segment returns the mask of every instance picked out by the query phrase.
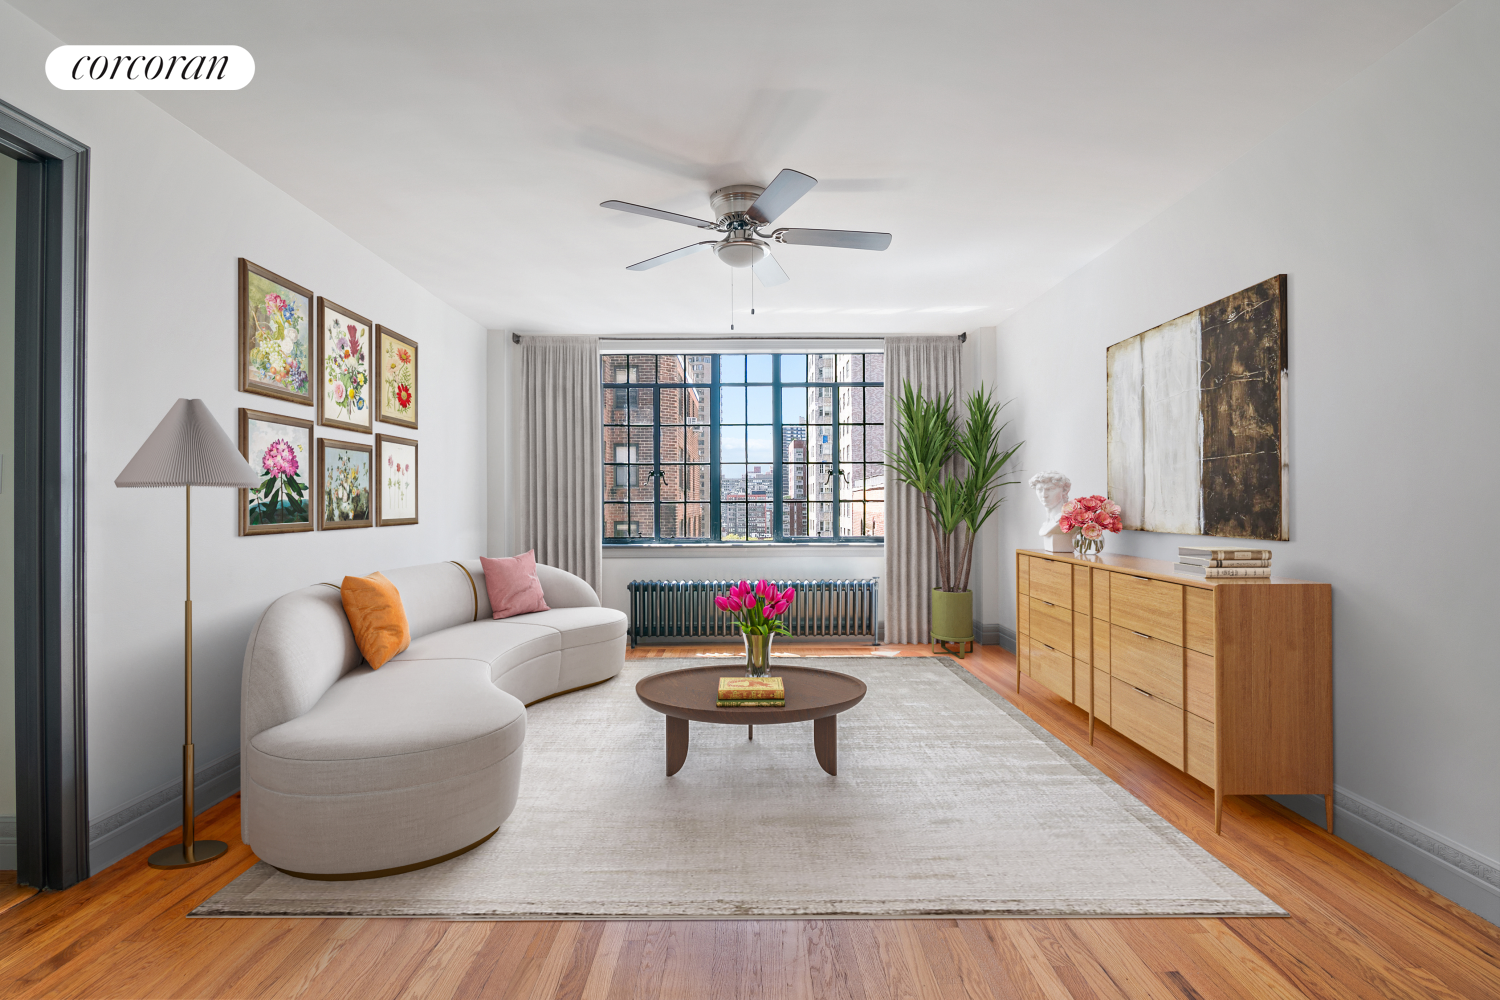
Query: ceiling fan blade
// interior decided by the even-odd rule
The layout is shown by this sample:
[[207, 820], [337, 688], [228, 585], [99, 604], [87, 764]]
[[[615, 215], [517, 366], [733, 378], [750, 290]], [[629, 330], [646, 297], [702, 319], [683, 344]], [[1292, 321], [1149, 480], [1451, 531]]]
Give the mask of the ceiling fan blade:
[[789, 277], [779, 263], [768, 250], [751, 268], [762, 284], [769, 287], [786, 283]]
[[706, 241], [691, 245], [651, 258], [642, 261], [627, 267], [628, 270], [641, 271], [653, 268], [671, 261], [697, 253], [706, 247], [713, 246], [718, 241]]
[[601, 203], [601, 207], [707, 229], [716, 229], [716, 223], [703, 220], [667, 211], [616, 200], [610, 200]]
[[806, 174], [790, 169], [782, 169], [745, 212], [750, 218], [762, 224], [769, 224], [773, 222], [818, 183], [816, 179]]
[[786, 244], [809, 245], [882, 251], [889, 247], [892, 238], [890, 233], [812, 229], [782, 229], [773, 234], [776, 240]]

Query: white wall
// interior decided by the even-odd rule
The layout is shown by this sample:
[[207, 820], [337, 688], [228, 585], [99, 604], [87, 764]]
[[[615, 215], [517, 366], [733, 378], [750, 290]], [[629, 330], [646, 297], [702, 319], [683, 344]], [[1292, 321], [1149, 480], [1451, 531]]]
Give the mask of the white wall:
[[[1058, 468], [1072, 475], [1076, 493], [1105, 490], [1105, 346], [1278, 273], [1289, 274], [1291, 542], [1272, 544], [1278, 574], [1332, 583], [1335, 597], [1335, 707], [1338, 832], [1493, 920], [1500, 919], [1499, 727], [1492, 716], [1500, 691], [1491, 627], [1495, 599], [1487, 578], [1500, 550], [1500, 535], [1488, 528], [1488, 504], [1500, 491], [1494, 436], [1500, 344], [1494, 292], [1500, 268], [1500, 131], [1500, 2], [1472, 0], [1451, 11], [1230, 167], [1001, 326], [999, 366], [1006, 395], [1015, 395], [1027, 469]], [[1014, 627], [1011, 552], [1024, 545], [1038, 509], [1022, 500], [1028, 516], [1007, 521], [1001, 540], [1005, 622]], [[1111, 551], [1165, 558], [1183, 538], [1129, 532], [1107, 542]]]
[[[477, 554], [485, 541], [485, 331], [136, 93], [58, 92], [42, 76], [45, 56], [59, 41], [0, 2], [0, 97], [91, 147], [87, 505], [90, 810], [96, 826], [95, 866], [176, 824], [171, 784], [180, 776], [183, 547], [181, 490], [116, 489], [111, 482], [178, 396], [202, 397], [232, 438], [241, 406], [312, 418], [313, 409], [236, 391], [236, 259], [242, 255], [416, 339], [421, 350], [421, 517], [417, 526], [236, 538], [235, 491], [199, 489], [194, 498], [196, 749], [200, 769], [232, 766], [238, 745], [240, 672], [245, 640], [267, 603], [288, 590], [348, 574]], [[303, 123], [288, 123], [287, 155], [313, 138]], [[211, 783], [218, 795], [234, 788], [231, 772]], [[371, 439], [334, 430], [330, 437]], [[122, 817], [134, 822], [99, 831]]]

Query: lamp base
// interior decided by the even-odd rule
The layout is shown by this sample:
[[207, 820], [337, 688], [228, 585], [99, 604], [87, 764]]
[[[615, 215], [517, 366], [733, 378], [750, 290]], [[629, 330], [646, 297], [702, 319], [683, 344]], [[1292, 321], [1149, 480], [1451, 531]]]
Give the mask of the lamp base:
[[208, 840], [197, 840], [192, 846], [192, 856], [189, 860], [184, 844], [176, 844], [159, 850], [148, 857], [148, 866], [155, 869], [176, 869], [197, 866], [213, 860], [225, 854], [228, 846], [223, 842]]

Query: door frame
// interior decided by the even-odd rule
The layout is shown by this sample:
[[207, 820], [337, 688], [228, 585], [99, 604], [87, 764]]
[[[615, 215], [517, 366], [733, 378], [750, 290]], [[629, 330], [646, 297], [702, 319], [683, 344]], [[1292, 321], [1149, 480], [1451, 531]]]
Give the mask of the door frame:
[[16, 455], [10, 479], [15, 489], [17, 856], [19, 882], [49, 889], [63, 889], [90, 875], [86, 726], [85, 537], [85, 345], [89, 148], [0, 100], [0, 149], [17, 158], [16, 403]]

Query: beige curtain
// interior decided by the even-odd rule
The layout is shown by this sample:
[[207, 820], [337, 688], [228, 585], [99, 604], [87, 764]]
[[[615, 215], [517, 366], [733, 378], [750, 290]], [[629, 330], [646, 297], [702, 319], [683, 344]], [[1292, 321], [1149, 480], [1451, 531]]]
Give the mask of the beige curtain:
[[[893, 643], [927, 643], [930, 639], [930, 592], [936, 584], [936, 547], [917, 493], [888, 472], [885, 547], [885, 594], [886, 641]], [[893, 453], [897, 443], [896, 404], [904, 381], [910, 381], [930, 398], [954, 393], [956, 406], [961, 387], [960, 344], [957, 337], [885, 337], [885, 383], [887, 396], [885, 437], [887, 450]]]
[[525, 428], [521, 446], [525, 455], [522, 506], [525, 546], [535, 549], [537, 562], [563, 569], [585, 579], [599, 594], [602, 584], [602, 477], [598, 338], [580, 337], [524, 337], [521, 347]]

